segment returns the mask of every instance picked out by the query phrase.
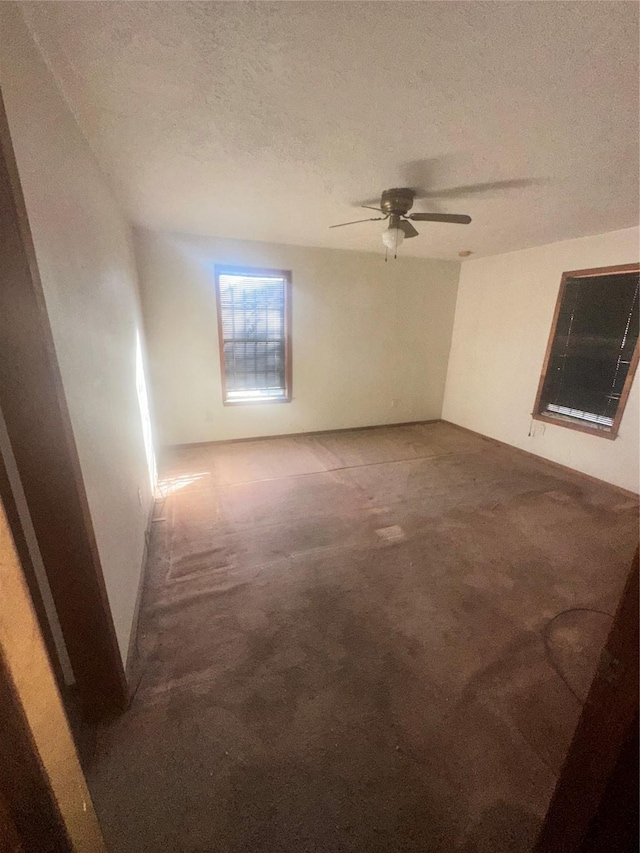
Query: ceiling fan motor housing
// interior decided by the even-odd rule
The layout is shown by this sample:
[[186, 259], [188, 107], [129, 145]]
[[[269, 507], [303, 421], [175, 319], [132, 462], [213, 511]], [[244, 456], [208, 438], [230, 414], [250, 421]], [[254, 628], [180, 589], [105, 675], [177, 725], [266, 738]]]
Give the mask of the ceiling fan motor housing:
[[413, 190], [409, 188], [394, 188], [383, 191], [381, 198], [380, 207], [386, 214], [402, 216], [406, 215], [413, 205], [415, 194]]

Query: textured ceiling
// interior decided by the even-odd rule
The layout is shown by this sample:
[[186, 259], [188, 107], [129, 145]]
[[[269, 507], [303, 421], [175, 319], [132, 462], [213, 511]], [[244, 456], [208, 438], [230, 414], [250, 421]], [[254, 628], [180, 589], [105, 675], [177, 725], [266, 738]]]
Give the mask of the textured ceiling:
[[[134, 222], [153, 228], [316, 246], [381, 251], [380, 222], [329, 231], [330, 224], [359, 218], [358, 203], [374, 200], [384, 188], [407, 184], [429, 192], [413, 209], [471, 214], [471, 226], [419, 223], [420, 237], [406, 242], [402, 253], [428, 257], [455, 257], [461, 249], [484, 255], [632, 226], [638, 222], [638, 5], [633, 2], [576, 2], [27, 2], [22, 10], [97, 156]], [[485, 182], [498, 183], [492, 190], [476, 187]]]

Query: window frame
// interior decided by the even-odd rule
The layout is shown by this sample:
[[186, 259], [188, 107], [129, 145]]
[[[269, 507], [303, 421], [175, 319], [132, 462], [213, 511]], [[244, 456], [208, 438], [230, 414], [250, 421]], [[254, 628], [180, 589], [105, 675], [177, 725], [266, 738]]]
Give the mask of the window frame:
[[612, 440], [617, 437], [620, 425], [635, 375], [640, 355], [640, 336], [636, 344], [627, 375], [620, 397], [613, 424], [609, 429], [581, 422], [577, 420], [573, 421], [566, 416], [555, 416], [541, 411], [542, 395], [556, 333], [560, 311], [568, 279], [596, 277], [610, 275], [636, 273], [640, 273], [640, 264], [634, 263], [614, 266], [568, 271], [563, 272], [553, 317], [533, 410], [531, 417], [535, 420], [567, 428]]
[[[228, 265], [215, 265], [214, 270], [218, 339], [219, 362], [221, 378], [222, 400], [224, 406], [239, 406], [290, 403], [292, 399], [292, 358], [291, 313], [292, 273], [288, 270], [284, 270]], [[270, 277], [284, 279], [284, 349], [285, 367], [284, 371], [285, 385], [285, 392], [283, 396], [249, 400], [231, 400], [227, 399], [223, 328], [220, 289], [220, 275], [232, 275], [248, 277]]]

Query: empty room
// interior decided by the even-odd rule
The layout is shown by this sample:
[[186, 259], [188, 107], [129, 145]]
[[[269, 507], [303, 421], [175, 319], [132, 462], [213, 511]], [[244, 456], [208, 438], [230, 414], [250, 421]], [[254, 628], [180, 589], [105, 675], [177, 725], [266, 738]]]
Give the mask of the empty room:
[[0, 849], [11, 851], [142, 853], [625, 853], [637, 848], [639, 377], [639, 5], [634, 2], [171, 2], [50, 2], [0, 2], [0, 301], [0, 704], [1, 708]]

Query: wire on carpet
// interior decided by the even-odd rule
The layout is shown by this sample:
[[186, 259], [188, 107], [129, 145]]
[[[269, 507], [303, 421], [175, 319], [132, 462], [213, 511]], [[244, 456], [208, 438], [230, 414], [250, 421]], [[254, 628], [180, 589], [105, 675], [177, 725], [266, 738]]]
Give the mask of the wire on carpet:
[[542, 630], [542, 635], [545, 651], [545, 656], [549, 664], [563, 682], [569, 691], [580, 705], [584, 705], [587, 697], [581, 697], [574, 689], [560, 666], [554, 657], [551, 645], [549, 632], [556, 620], [570, 613], [581, 612], [593, 613], [605, 616], [612, 619], [614, 618], [613, 614], [595, 608], [585, 607], [571, 607], [561, 611], [551, 618], [545, 625]]

